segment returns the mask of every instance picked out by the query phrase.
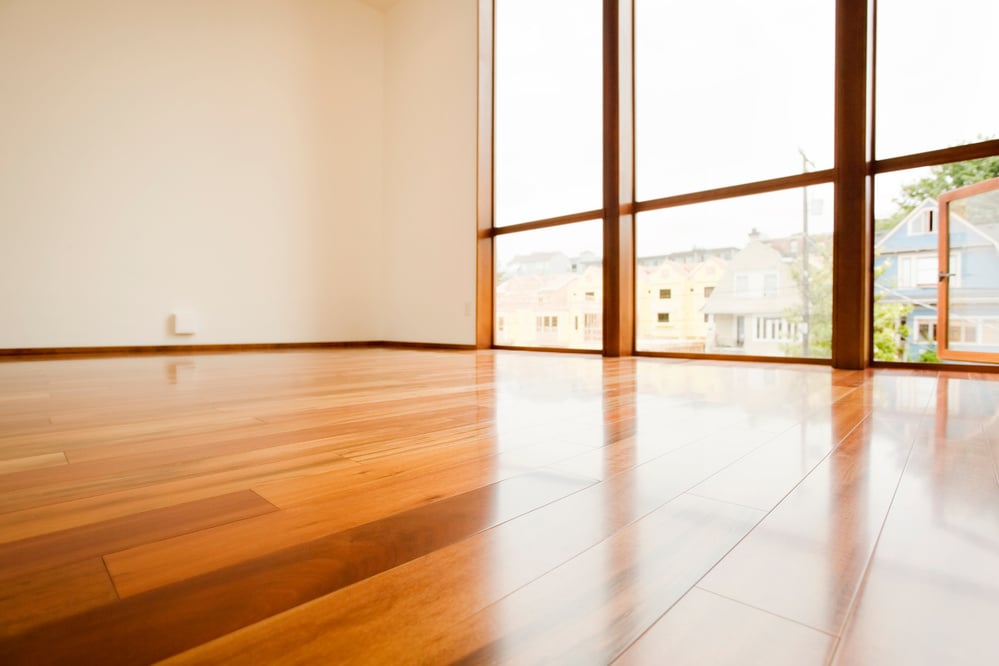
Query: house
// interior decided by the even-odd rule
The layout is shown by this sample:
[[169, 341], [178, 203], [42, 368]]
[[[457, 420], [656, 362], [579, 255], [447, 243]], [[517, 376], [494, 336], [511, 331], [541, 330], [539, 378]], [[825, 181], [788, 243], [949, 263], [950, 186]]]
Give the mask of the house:
[[602, 343], [602, 273], [598, 265], [588, 267], [581, 273], [566, 272], [554, 273], [518, 274], [501, 280], [496, 286], [495, 344], [505, 346], [599, 348]]
[[[939, 262], [939, 236], [938, 203], [933, 200], [925, 200], [878, 240], [875, 246], [876, 302], [901, 305], [909, 311], [905, 316], [909, 335], [902, 343], [904, 360], [919, 360], [927, 355], [932, 359], [937, 353]], [[949, 272], [953, 274], [950, 279], [949, 341], [953, 349], [992, 352], [999, 351], [999, 222], [972, 225], [959, 213], [952, 211], [949, 217], [950, 233]]]
[[637, 317], [636, 346], [646, 351], [681, 351], [710, 352], [708, 345], [713, 343], [713, 321], [711, 315], [704, 311], [704, 306], [714, 291], [729, 262], [716, 256], [697, 263], [683, 263], [672, 260], [665, 260], [654, 266], [639, 265], [636, 270], [636, 307]]

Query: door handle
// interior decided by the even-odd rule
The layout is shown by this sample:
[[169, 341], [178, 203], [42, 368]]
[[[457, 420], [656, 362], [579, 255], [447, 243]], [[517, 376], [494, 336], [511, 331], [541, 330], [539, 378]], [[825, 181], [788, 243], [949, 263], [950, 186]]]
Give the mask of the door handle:
[[938, 276], [938, 281], [942, 281], [946, 278], [956, 276], [956, 273], [939, 273]]

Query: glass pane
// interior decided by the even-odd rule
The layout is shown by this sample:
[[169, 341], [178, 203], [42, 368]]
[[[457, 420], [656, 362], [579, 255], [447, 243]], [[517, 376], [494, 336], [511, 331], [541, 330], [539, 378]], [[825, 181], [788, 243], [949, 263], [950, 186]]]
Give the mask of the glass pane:
[[683, 352], [829, 358], [831, 351], [832, 231], [832, 185], [818, 186], [642, 213], [637, 219], [636, 316], [636, 347], [642, 351]]
[[[943, 283], [947, 291], [948, 346], [949, 350], [993, 355], [999, 353], [999, 343], [996, 339], [995, 332], [999, 318], [999, 177], [981, 185], [987, 190], [959, 198], [946, 197], [948, 241], [950, 256], [947, 273], [951, 274]], [[989, 359], [982, 357], [976, 360], [995, 360], [994, 356]]]
[[832, 166], [834, 67], [834, 0], [773, 0], [749, 3], [738, 0], [715, 2], [663, 2], [659, 0], [636, 0], [636, 188], [640, 200], [799, 173], [805, 165], [810, 171]]
[[[901, 171], [876, 176], [874, 183], [875, 211], [874, 312], [872, 330], [875, 360], [887, 362], [939, 362], [937, 343], [938, 297], [938, 197], [944, 192], [999, 176], [999, 156]], [[983, 276], [980, 249], [973, 248], [974, 235], [952, 241], [949, 258], [951, 287], [980, 290]], [[947, 328], [952, 340], [967, 340], [971, 335], [984, 342], [990, 328], [989, 313], [978, 308], [973, 312], [962, 313], [974, 319], [975, 330], [966, 322], [952, 322], [956, 328]], [[984, 233], [988, 234], [994, 226], [987, 224]]]
[[495, 226], [502, 226], [602, 208], [602, 12], [600, 0], [497, 0], [495, 28]]
[[602, 230], [600, 220], [498, 236], [495, 240], [496, 254], [494, 341], [500, 346], [551, 347], [581, 349], [602, 349]]
[[878, 0], [877, 25], [877, 93], [876, 156], [883, 158], [974, 142], [979, 138], [999, 136], [999, 86], [994, 85], [995, 35], [999, 19], [999, 4], [993, 0]]

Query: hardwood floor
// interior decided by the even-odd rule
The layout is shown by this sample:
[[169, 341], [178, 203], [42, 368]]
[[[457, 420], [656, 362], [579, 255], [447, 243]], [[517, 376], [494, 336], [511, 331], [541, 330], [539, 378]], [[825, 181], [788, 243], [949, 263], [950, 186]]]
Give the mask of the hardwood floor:
[[0, 362], [0, 664], [290, 663], [841, 664], [999, 664], [999, 495], [999, 376], [902, 370], [836, 371], [821, 367], [503, 352], [346, 349]]

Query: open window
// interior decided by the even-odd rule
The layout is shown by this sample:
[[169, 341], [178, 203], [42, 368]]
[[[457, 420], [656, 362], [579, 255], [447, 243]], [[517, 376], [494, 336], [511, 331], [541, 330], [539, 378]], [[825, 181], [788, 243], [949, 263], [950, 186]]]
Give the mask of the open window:
[[999, 362], [999, 177], [943, 193], [938, 199], [940, 228], [939, 233], [938, 315], [937, 332], [939, 357], [947, 360], [994, 363]]

